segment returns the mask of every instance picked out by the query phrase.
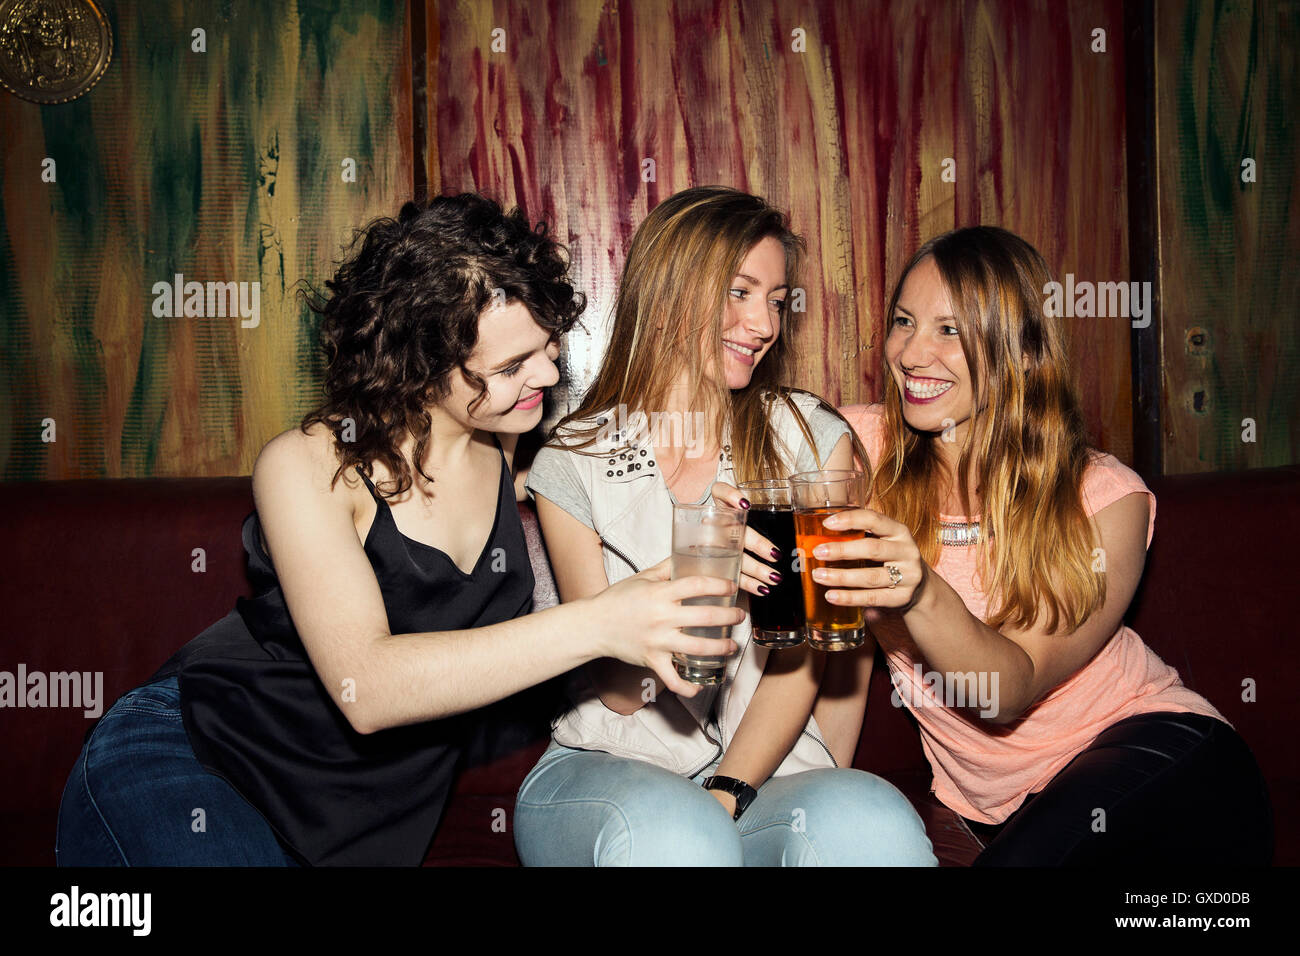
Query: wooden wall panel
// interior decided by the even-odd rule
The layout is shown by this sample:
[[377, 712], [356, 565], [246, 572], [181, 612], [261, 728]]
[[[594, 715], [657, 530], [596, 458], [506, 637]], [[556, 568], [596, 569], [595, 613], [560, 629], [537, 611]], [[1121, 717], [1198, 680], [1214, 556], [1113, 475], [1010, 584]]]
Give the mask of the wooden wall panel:
[[[1163, 295], [1161, 337], [1163, 452], [1165, 473], [1233, 470], [1300, 462], [1300, 185], [1300, 130], [1295, 121], [1300, 81], [1295, 42], [1300, 29], [1300, 4], [1283, 0], [1214, 4], [1174, 0], [1156, 5], [1156, 114], [1161, 147], [1158, 154], [1160, 260]], [[1244, 182], [1242, 162], [1253, 158], [1255, 182]]]
[[[725, 183], [769, 196], [810, 241], [806, 313], [797, 319], [798, 382], [842, 403], [879, 397], [883, 303], [903, 261], [921, 240], [954, 225], [996, 222], [1036, 243], [1058, 271], [1099, 281], [1126, 279], [1123, 70], [1119, 0], [886, 3], [801, 0], [517, 3], [463, 0], [423, 6], [425, 179], [431, 192], [477, 188], [553, 223], [572, 248], [576, 275], [591, 299], [586, 331], [573, 334], [565, 368], [578, 389], [588, 382], [602, 353], [618, 272], [634, 227], [661, 198], [692, 184]], [[0, 95], [5, 142], [0, 174], [0, 476], [7, 478], [247, 473], [263, 442], [294, 422], [314, 397], [314, 323], [290, 294], [296, 279], [320, 283], [352, 228], [395, 209], [412, 188], [412, 92], [406, 5], [398, 0], [252, 5], [202, 0], [182, 7], [154, 1], [107, 5], [116, 38], [114, 64], [97, 88], [72, 104], [43, 108]], [[1071, 320], [1066, 327], [1095, 443], [1130, 459], [1128, 331], [1122, 322]], [[201, 281], [261, 281], [262, 324], [244, 330], [235, 319], [153, 317], [151, 285], [178, 272]], [[43, 157], [58, 160], [58, 183], [39, 182]], [[207, 53], [190, 51], [190, 30], [207, 29]], [[339, 162], [357, 159], [357, 183], [341, 182]], [[1094, 28], [1108, 31], [1108, 53], [1089, 50]], [[41, 443], [40, 421], [56, 420], [58, 441]], [[956, 160], [956, 182], [941, 177], [947, 156]], [[654, 181], [642, 182], [643, 160], [655, 162]], [[504, 29], [505, 51], [491, 50], [496, 28]]]
[[[883, 307], [902, 264], [921, 241], [955, 225], [998, 224], [1020, 233], [1039, 247], [1056, 270], [1095, 282], [1128, 280], [1122, 11], [1119, 2], [937, 2], [872, 4], [791, 0], [639, 2], [553, 2], [543, 6], [465, 1], [427, 4], [429, 116], [426, 147], [430, 190], [481, 190], [551, 222], [572, 247], [578, 281], [590, 297], [587, 331], [572, 335], [564, 358], [576, 392], [590, 382], [603, 350], [620, 266], [635, 226], [658, 201], [687, 186], [721, 182], [761, 194], [788, 212], [809, 243], [808, 312], [797, 320], [798, 382], [844, 404], [879, 397]], [[1131, 461], [1129, 324], [1121, 319], [1068, 319], [1067, 333], [1094, 442]], [[1092, 52], [1092, 30], [1107, 31], [1107, 52]], [[956, 160], [956, 182], [942, 180], [942, 161]], [[655, 181], [641, 181], [645, 159], [655, 160]], [[492, 51], [493, 29], [504, 30], [504, 51]], [[792, 50], [795, 29], [803, 30], [805, 52]]]
[[[0, 91], [4, 152], [0, 170], [0, 474], [4, 479], [248, 474], [262, 444], [292, 424], [316, 398], [315, 323], [291, 293], [300, 279], [320, 285], [353, 229], [374, 215], [391, 214], [411, 189], [410, 76], [405, 4], [399, 0], [257, 4], [199, 0], [182, 5], [148, 0], [103, 4], [114, 32], [114, 60], [99, 86], [73, 103], [40, 107]], [[260, 282], [260, 324], [246, 329], [238, 318], [155, 317], [153, 285], [178, 273], [190, 281]], [[56, 182], [41, 182], [43, 158], [55, 159]], [[56, 441], [43, 443], [41, 421], [54, 419]], [[356, 161], [356, 182], [343, 181], [343, 159]], [[206, 52], [194, 51], [192, 30], [204, 29]]]

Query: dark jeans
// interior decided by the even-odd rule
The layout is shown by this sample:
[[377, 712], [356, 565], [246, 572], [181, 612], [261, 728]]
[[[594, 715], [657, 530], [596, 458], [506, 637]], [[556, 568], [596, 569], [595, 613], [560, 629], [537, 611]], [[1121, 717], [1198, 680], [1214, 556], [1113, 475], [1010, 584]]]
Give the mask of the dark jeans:
[[1264, 780], [1247, 745], [1229, 725], [1211, 717], [1187, 713], [1157, 712], [1130, 717], [1111, 726], [999, 826], [965, 821], [984, 846], [975, 866], [1150, 865], [1269, 865], [1273, 849], [1272, 816]]
[[225, 780], [203, 769], [194, 755], [182, 723], [178, 680], [174, 677], [134, 689], [120, 698], [98, 723], [82, 749], [65, 788], [59, 813], [55, 852], [59, 866], [297, 866], [280, 846], [270, 825]]

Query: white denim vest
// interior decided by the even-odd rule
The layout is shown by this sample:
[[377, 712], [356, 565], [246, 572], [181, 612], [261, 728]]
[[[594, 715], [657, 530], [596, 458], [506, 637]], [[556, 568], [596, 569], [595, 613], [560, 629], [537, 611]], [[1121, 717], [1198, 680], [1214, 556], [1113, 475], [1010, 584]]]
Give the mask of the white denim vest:
[[[554, 742], [565, 747], [594, 750], [649, 762], [678, 774], [692, 776], [708, 766], [728, 748], [762, 676], [769, 650], [752, 642], [749, 616], [730, 632], [739, 649], [727, 659], [726, 680], [685, 699], [667, 691], [629, 716], [620, 715], [604, 706], [584, 666], [572, 672], [568, 681], [569, 710], [552, 722]], [[612, 424], [588, 451], [599, 450], [599, 455], [573, 453], [573, 461], [584, 487], [589, 491], [593, 524], [603, 543], [603, 566], [610, 585], [652, 566], [671, 555], [672, 499], [654, 459], [654, 451], [647, 428], [638, 435], [616, 432]], [[772, 776], [836, 766], [811, 715], [802, 734]], [[807, 443], [788, 409], [778, 404], [773, 413], [773, 424], [785, 449], [799, 449]], [[717, 480], [735, 484], [726, 437]], [[813, 397], [796, 392], [794, 398], [806, 417], [818, 403]], [[716, 737], [709, 718], [716, 702]], [[748, 594], [741, 591], [737, 599], [747, 610]]]

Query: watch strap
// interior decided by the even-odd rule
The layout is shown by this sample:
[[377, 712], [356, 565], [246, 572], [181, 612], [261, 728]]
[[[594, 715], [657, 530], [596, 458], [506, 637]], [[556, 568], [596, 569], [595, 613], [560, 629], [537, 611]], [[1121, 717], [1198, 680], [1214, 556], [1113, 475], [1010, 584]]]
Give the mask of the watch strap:
[[728, 776], [714, 775], [706, 779], [703, 783], [704, 790], [721, 790], [733, 796], [736, 801], [733, 819], [737, 821], [757, 796], [757, 790], [745, 782]]

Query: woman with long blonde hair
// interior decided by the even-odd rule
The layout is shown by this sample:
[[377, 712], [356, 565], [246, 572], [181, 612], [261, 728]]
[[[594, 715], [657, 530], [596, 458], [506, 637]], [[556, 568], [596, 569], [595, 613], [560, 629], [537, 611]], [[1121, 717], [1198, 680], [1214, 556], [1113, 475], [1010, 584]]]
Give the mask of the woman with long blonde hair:
[[[528, 478], [563, 602], [580, 600], [670, 555], [674, 503], [724, 502], [747, 508], [735, 486], [740, 481], [853, 464], [848, 425], [808, 393], [783, 393], [789, 346], [786, 299], [795, 285], [802, 245], [781, 214], [756, 197], [719, 186], [680, 191], [656, 207], [636, 231], [621, 279], [609, 350], [580, 407], [557, 426], [549, 445], [538, 454]], [[681, 679], [667, 652], [647, 656], [639, 668], [617, 660], [596, 661], [571, 675], [569, 708], [554, 724], [553, 743], [520, 788], [515, 817], [516, 844], [525, 865], [935, 864], [921, 820], [900, 791], [878, 777], [848, 768], [857, 736], [837, 725], [824, 732], [813, 715], [825, 659], [802, 648], [770, 651], [751, 642], [748, 618], [730, 631], [735, 647], [721, 684], [702, 689]], [[763, 594], [789, 567], [774, 568], [772, 544], [748, 528], [741, 586], [751, 595]], [[635, 632], [643, 623], [630, 616], [625, 626]]]
[[827, 560], [867, 559], [875, 566], [817, 571], [832, 603], [863, 606], [890, 668], [895, 700], [914, 713], [934, 773], [934, 795], [964, 818], [983, 848], [977, 864], [1267, 863], [1271, 853], [1269, 806], [1261, 775], [1245, 743], [1209, 702], [1186, 687], [1121, 619], [1137, 588], [1154, 525], [1154, 498], [1137, 475], [1114, 458], [1090, 448], [1068, 370], [1060, 330], [1042, 302], [1051, 278], [1042, 256], [1021, 238], [998, 228], [978, 227], [949, 232], [925, 243], [907, 265], [888, 304], [884, 404], [845, 408], [876, 469], [875, 506], [827, 518], [826, 525], [869, 532], [861, 540], [816, 549]]

